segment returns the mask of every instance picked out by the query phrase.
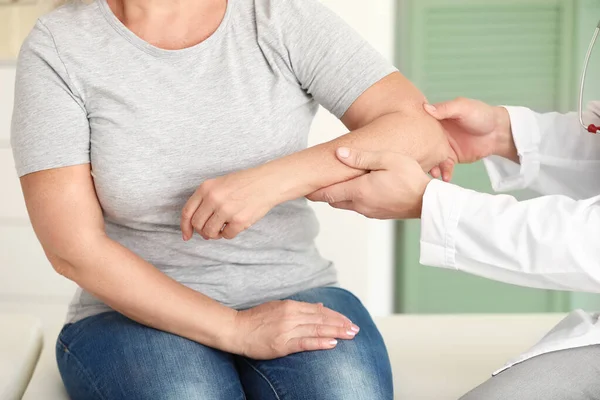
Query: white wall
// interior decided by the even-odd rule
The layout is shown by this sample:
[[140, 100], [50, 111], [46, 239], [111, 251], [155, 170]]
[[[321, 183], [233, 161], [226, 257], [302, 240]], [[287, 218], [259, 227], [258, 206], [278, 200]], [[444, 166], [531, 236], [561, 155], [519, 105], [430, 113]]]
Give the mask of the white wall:
[[[62, 312], [74, 288], [72, 284], [54, 273], [45, 258], [28, 222], [17, 179], [14, 174], [13, 163], [8, 141], [14, 76], [14, 63], [0, 61], [0, 312], [7, 311], [36, 313], [47, 319], [57, 311]], [[323, 255], [337, 263], [341, 284], [357, 294], [374, 314], [383, 315], [392, 311], [393, 265], [393, 224], [369, 220], [353, 213], [338, 211], [321, 204], [315, 207], [323, 228], [317, 242]], [[393, 51], [393, 0], [362, 1], [356, 0], [325, 0], [326, 4], [337, 12], [352, 25], [380, 51], [391, 60]], [[321, 110], [316, 119], [311, 136], [311, 144], [327, 141], [345, 132], [344, 127], [331, 115]]]
[[[391, 313], [393, 305], [394, 272], [394, 226], [393, 222], [373, 221], [352, 213], [332, 209], [323, 205], [315, 205], [321, 224], [321, 233], [318, 239], [318, 244], [323, 255], [335, 262], [340, 272], [339, 276], [342, 285], [357, 294], [373, 314], [384, 315]], [[394, 50], [395, 0], [324, 0], [324, 3], [335, 11], [350, 24], [378, 50], [392, 62]], [[332, 139], [346, 132], [342, 124], [325, 111], [321, 110], [318, 115], [311, 134], [311, 145]]]

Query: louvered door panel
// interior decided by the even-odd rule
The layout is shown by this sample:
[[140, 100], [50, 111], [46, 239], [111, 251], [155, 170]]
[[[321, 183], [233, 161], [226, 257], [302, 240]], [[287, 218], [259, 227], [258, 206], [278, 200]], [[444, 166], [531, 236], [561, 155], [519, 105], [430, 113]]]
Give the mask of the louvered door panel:
[[[400, 9], [400, 47], [398, 51], [403, 63], [403, 70], [426, 95], [431, 102], [447, 100], [460, 96], [480, 99], [492, 104], [524, 105], [540, 111], [568, 110], [572, 105], [575, 78], [573, 56], [574, 10], [575, 0], [414, 0], [405, 3]], [[420, 229], [418, 220], [399, 223], [398, 272], [398, 310], [405, 312], [433, 313], [480, 312], [529, 312], [562, 311], [569, 307], [569, 295], [562, 293], [522, 288], [450, 271], [419, 266], [419, 241]], [[457, 167], [454, 183], [480, 191], [491, 192], [489, 181], [482, 164]], [[527, 193], [518, 193], [521, 198]]]
[[512, 1], [472, 0], [468, 1], [444, 0], [427, 1], [412, 1], [412, 30], [413, 34], [410, 65], [411, 77], [433, 102], [459, 96], [474, 97], [496, 104], [519, 104], [542, 110], [568, 109], [571, 78], [573, 1], [524, 0]]

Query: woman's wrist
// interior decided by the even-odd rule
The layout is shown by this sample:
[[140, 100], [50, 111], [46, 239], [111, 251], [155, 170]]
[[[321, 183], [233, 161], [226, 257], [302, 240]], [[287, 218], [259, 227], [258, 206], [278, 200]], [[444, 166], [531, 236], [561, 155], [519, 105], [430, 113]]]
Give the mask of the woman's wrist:
[[503, 107], [494, 107], [494, 113], [496, 121], [496, 128], [494, 132], [495, 140], [495, 144], [493, 154], [513, 161], [519, 163], [519, 158], [516, 146], [513, 138], [510, 117], [507, 109]]
[[298, 152], [293, 155], [272, 161], [259, 167], [257, 173], [261, 174], [268, 183], [269, 190], [272, 195], [270, 202], [276, 205], [299, 198], [311, 193], [316, 190], [322, 187], [313, 187], [311, 180], [311, 174], [305, 171], [305, 160], [300, 160], [301, 156]]
[[211, 343], [202, 343], [219, 350], [233, 354], [241, 354], [240, 351], [238, 317], [239, 312], [233, 308], [224, 307], [223, 311], [218, 321], [210, 325], [209, 329], [211, 329], [210, 335], [212, 338]]

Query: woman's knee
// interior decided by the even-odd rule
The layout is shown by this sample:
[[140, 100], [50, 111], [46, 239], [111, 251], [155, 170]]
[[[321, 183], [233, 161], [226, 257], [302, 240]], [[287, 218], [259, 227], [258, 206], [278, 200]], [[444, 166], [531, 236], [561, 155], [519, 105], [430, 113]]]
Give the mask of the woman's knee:
[[357, 352], [353, 351], [348, 343], [340, 343], [340, 348], [316, 352], [300, 353], [274, 360], [266, 361], [247, 360], [239, 365], [240, 374], [249, 400], [279, 399], [284, 400], [300, 399], [355, 400], [393, 400], [393, 388], [391, 372], [387, 360], [378, 360], [370, 358], [360, 359]]
[[321, 394], [315, 398], [321, 398], [335, 400], [351, 399], [362, 400], [393, 400], [393, 385], [391, 372], [386, 365], [380, 365], [376, 363], [369, 363], [363, 365], [355, 359], [350, 362], [341, 361], [339, 365], [334, 365], [329, 368], [325, 368], [322, 373], [327, 376], [326, 383], [320, 387]]
[[391, 367], [388, 355], [382, 340], [379, 339], [379, 333], [361, 331], [354, 340], [341, 342], [336, 349], [332, 350], [328, 357], [324, 358], [318, 367], [318, 373], [323, 375], [325, 381], [323, 386], [325, 389], [324, 398], [331, 399], [369, 399], [376, 400], [393, 398], [393, 383]]
[[[317, 366], [314, 372], [327, 381], [324, 386], [329, 388], [331, 392], [326, 398], [339, 398], [374, 399], [385, 399], [393, 397], [392, 374], [388, 353], [382, 336], [370, 315], [360, 300], [351, 293], [343, 289], [331, 287], [326, 287], [305, 291], [294, 296], [294, 300], [316, 303], [321, 302], [327, 307], [341, 313], [349, 318], [361, 329], [354, 339], [346, 341], [340, 341], [335, 349], [316, 353], [306, 353], [306, 357], [311, 358], [310, 365]], [[335, 381], [329, 381], [327, 377], [335, 377]]]
[[350, 319], [362, 329], [364, 324], [364, 328], [375, 327], [374, 323], [367, 309], [355, 295], [344, 289], [336, 287], [321, 287], [304, 291], [296, 294], [289, 298], [293, 300], [310, 303], [321, 303], [326, 307], [342, 314]]

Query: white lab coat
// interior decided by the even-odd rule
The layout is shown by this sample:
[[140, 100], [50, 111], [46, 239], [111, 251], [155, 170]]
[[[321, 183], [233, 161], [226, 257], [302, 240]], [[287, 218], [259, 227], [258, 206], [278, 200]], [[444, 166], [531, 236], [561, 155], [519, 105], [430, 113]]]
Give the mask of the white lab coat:
[[[539, 114], [523, 107], [507, 107], [510, 115], [514, 139], [520, 158], [520, 164], [495, 156], [484, 160], [493, 188], [500, 191], [529, 188], [541, 194], [539, 198], [518, 202], [513, 196], [484, 194], [435, 180], [428, 185], [424, 198], [421, 225], [421, 264], [458, 270], [511, 284], [539, 288], [600, 293], [600, 135], [592, 135], [580, 127], [576, 113], [562, 114], [555, 113]], [[600, 323], [597, 315], [575, 310], [529, 351], [506, 364], [499, 372], [515, 364], [544, 353], [600, 343]], [[600, 123], [600, 103], [592, 103], [585, 114], [586, 123]]]

